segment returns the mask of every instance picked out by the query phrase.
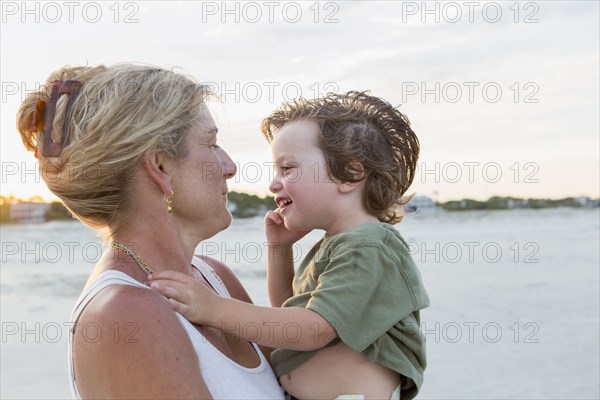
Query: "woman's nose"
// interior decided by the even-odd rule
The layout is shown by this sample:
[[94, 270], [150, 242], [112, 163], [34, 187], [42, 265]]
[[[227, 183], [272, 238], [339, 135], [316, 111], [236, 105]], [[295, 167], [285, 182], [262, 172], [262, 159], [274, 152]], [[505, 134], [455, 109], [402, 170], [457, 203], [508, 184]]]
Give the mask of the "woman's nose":
[[226, 179], [230, 179], [234, 177], [236, 175], [237, 171], [237, 167], [236, 165], [225, 151], [223, 150], [222, 162], [223, 164], [223, 175]]

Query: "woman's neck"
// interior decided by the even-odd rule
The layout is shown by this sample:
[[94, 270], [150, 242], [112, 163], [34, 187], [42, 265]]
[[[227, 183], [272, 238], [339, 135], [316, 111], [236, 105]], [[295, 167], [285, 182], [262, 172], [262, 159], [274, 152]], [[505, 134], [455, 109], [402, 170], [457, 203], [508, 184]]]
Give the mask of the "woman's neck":
[[129, 271], [134, 267], [141, 272], [145, 272], [137, 265], [139, 260], [153, 271], [157, 272], [167, 270], [172, 270], [188, 274], [190, 273], [190, 263], [199, 240], [193, 241], [189, 238], [185, 241], [181, 234], [174, 229], [169, 229], [169, 226], [164, 226], [159, 229], [154, 230], [150, 228], [140, 229], [130, 229], [112, 237], [112, 243], [117, 243], [126, 246], [128, 250], [118, 249], [123, 246], [108, 249], [113, 253], [114, 266], [126, 267]]

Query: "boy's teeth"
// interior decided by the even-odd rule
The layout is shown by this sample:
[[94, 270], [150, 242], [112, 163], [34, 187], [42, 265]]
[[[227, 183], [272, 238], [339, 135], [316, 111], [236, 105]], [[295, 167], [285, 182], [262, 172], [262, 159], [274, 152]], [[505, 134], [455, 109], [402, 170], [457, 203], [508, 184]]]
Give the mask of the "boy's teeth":
[[292, 203], [291, 202], [290, 200], [280, 200], [278, 204], [279, 208], [282, 208], [288, 204]]

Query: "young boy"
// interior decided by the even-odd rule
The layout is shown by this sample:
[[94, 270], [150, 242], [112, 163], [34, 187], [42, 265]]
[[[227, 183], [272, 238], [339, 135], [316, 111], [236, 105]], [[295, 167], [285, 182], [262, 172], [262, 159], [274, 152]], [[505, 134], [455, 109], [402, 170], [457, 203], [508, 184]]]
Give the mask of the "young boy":
[[[204, 285], [182, 274], [172, 273], [154, 274], [151, 286], [170, 298], [174, 308], [193, 322], [212, 325], [224, 330], [236, 330], [239, 336], [264, 346], [276, 348], [271, 355], [273, 366], [281, 384], [293, 398], [343, 398], [348, 395], [359, 395], [351, 398], [413, 398], [421, 387], [426, 364], [424, 339], [420, 329], [420, 310], [429, 305], [429, 300], [417, 268], [409, 254], [407, 244], [391, 225], [402, 220], [402, 207], [411, 199], [403, 197], [414, 178], [419, 151], [419, 143], [406, 117], [384, 100], [359, 92], [350, 92], [309, 101], [303, 100], [284, 106], [263, 121], [262, 131], [272, 146], [276, 175], [270, 186], [279, 209], [267, 213], [265, 220], [267, 240], [269, 244], [268, 287], [272, 308], [257, 306], [217, 296]], [[311, 249], [294, 274], [292, 245], [312, 229], [323, 229], [326, 235]]]

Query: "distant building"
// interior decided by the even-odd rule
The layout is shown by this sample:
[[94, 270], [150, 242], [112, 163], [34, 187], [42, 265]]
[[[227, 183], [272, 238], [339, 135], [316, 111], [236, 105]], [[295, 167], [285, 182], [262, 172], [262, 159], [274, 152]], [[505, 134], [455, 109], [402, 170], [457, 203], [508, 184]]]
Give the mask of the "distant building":
[[528, 199], [518, 199], [508, 198], [506, 204], [507, 208], [511, 209], [522, 208], [528, 208], [529, 204], [529, 203]]
[[586, 196], [582, 196], [574, 199], [576, 202], [583, 207], [591, 208], [598, 207], [600, 203], [599, 199], [592, 199]]
[[414, 212], [419, 210], [424, 211], [428, 210], [432, 210], [436, 208], [436, 206], [432, 198], [425, 196], [415, 196], [404, 208], [409, 212]]
[[10, 218], [19, 223], [39, 223], [47, 221], [45, 217], [46, 213], [50, 207], [50, 204], [44, 203], [22, 202], [10, 204]]

